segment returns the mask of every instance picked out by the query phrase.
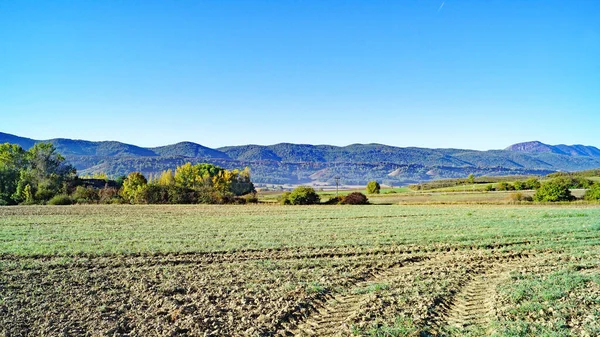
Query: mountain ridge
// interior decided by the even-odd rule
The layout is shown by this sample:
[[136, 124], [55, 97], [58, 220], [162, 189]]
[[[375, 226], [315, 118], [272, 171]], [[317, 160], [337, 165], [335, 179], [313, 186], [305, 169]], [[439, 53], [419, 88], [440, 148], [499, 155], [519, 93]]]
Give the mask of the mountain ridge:
[[[322, 179], [331, 180], [336, 174], [356, 183], [372, 179], [397, 183], [453, 177], [470, 172], [482, 174], [540, 174], [545, 172], [585, 170], [600, 167], [600, 149], [592, 146], [578, 145], [550, 145], [535, 141], [514, 144], [503, 150], [480, 150], [409, 147], [399, 147], [376, 143], [364, 144], [352, 144], [344, 146], [283, 143], [268, 145], [252, 144], [211, 148], [189, 141], [157, 147], [147, 148], [115, 141], [93, 141], [59, 138], [41, 141], [0, 132], [0, 143], [8, 142], [18, 144], [27, 150], [38, 142], [50, 142], [83, 174], [103, 172], [112, 175], [126, 174], [134, 170], [146, 173], [155, 173], [188, 162], [207, 162], [230, 168], [250, 167], [256, 180], [266, 183], [275, 182], [290, 182], [299, 183]], [[424, 174], [435, 171], [434, 175]]]

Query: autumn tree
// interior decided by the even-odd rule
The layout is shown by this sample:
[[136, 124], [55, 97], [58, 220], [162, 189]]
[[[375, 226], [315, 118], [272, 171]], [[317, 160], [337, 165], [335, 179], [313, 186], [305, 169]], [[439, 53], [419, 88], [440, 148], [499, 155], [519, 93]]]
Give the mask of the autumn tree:
[[376, 181], [370, 181], [367, 185], [366, 190], [368, 194], [379, 194], [380, 192], [380, 184]]
[[123, 198], [131, 203], [138, 203], [144, 201], [141, 200], [143, 196], [144, 190], [147, 186], [147, 179], [139, 172], [131, 172], [123, 182], [123, 186], [121, 190], [121, 195]]
[[175, 185], [175, 176], [172, 170], [168, 168], [168, 170], [162, 172], [160, 176], [157, 181], [158, 185], [165, 186], [171, 186]]

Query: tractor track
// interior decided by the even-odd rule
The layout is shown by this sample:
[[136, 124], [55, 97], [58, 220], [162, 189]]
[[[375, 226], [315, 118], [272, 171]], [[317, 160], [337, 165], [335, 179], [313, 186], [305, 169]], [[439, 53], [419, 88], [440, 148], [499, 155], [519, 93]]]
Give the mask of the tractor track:
[[[298, 324], [293, 328], [288, 330], [284, 335], [293, 336], [336, 336], [348, 331], [350, 327], [348, 320], [358, 309], [361, 303], [369, 298], [369, 294], [353, 293], [349, 291], [347, 292], [333, 296], [314, 310]], [[372, 283], [388, 280], [394, 276], [409, 270], [440, 262], [444, 259], [439, 254], [421, 260], [398, 263], [390, 268], [376, 272], [369, 278], [353, 284], [353, 288], [362, 288], [367, 286]]]
[[489, 324], [495, 313], [495, 295], [497, 285], [501, 283], [509, 277], [510, 272], [518, 267], [534, 256], [527, 254], [512, 254], [490, 262], [492, 262], [492, 266], [483, 269], [477, 272], [469, 279], [464, 282], [460, 289], [449, 298], [440, 299], [430, 315], [430, 321], [429, 326], [434, 330], [457, 329], [462, 329], [470, 327], [475, 327], [489, 331]]
[[[71, 268], [91, 269], [145, 267], [149, 267], [169, 265], [184, 265], [189, 264], [198, 266], [222, 263], [229, 263], [266, 260], [279, 261], [285, 261], [319, 259], [336, 259], [358, 257], [387, 257], [404, 256], [412, 254], [442, 253], [472, 251], [478, 250], [487, 251], [494, 251], [513, 246], [521, 245], [526, 246], [534, 245], [542, 241], [530, 240], [517, 241], [495, 244], [485, 244], [460, 246], [456, 245], [438, 246], [400, 246], [383, 249], [364, 251], [346, 251], [354, 247], [343, 247], [332, 249], [274, 249], [241, 251], [237, 252], [183, 253], [116, 255], [118, 256], [79, 255], [67, 257], [59, 256], [36, 256], [0, 255], [0, 262], [34, 262], [38, 264], [28, 264], [24, 266], [4, 266], [7, 268], [22, 269], [56, 269]], [[72, 258], [72, 261], [64, 262], [64, 258]]]

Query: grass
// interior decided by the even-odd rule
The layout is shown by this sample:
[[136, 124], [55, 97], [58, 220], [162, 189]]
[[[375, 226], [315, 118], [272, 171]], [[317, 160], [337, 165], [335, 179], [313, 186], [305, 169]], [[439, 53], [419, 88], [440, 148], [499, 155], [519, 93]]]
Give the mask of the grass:
[[500, 313], [500, 319], [496, 324], [499, 336], [551, 336], [598, 335], [600, 331], [600, 325], [595, 318], [600, 312], [600, 278], [599, 274], [589, 275], [583, 274], [576, 270], [565, 268], [548, 274], [526, 273], [514, 275], [512, 282], [505, 284], [501, 289], [501, 294], [504, 298], [504, 306]]
[[547, 240], [540, 245], [582, 244], [575, 239], [600, 240], [600, 233], [592, 229], [599, 224], [600, 209], [589, 206], [485, 206], [481, 205], [461, 206], [316, 206], [306, 207], [267, 205], [229, 206], [121, 206], [41, 206], [0, 208], [0, 254], [39, 256], [71, 256], [81, 254], [95, 255], [205, 252], [298, 247], [338, 247], [351, 246], [366, 250], [383, 246], [404, 245], [482, 245], [527, 240]]

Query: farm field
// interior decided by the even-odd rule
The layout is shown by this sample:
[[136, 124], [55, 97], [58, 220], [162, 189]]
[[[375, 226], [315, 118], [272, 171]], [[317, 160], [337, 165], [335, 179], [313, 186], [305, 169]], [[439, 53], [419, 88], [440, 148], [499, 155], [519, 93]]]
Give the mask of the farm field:
[[600, 208], [592, 205], [442, 205], [298, 206], [260, 205], [233, 206], [37, 206], [0, 208], [0, 336], [408, 336], [598, 336], [600, 329]]

